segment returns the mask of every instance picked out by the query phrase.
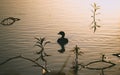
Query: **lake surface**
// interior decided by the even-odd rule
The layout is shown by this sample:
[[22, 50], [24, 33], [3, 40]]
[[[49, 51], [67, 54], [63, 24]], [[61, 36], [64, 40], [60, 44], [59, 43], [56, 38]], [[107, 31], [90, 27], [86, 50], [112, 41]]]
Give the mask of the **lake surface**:
[[[52, 42], [46, 46], [46, 52], [52, 56], [46, 58], [48, 62], [48, 67], [51, 71], [56, 70], [54, 71], [59, 71], [63, 65], [65, 61], [69, 55], [72, 55], [67, 65], [64, 69], [63, 72], [64, 72], [68, 75], [73, 75], [70, 68], [72, 65], [73, 60], [74, 62], [74, 55], [70, 52], [76, 45], [80, 47], [82, 52], [84, 52], [83, 56], [79, 56], [79, 63], [86, 64], [92, 61], [100, 60], [102, 54], [105, 54], [107, 58], [105, 60], [110, 61], [116, 64], [117, 65], [113, 67], [105, 70], [104, 73], [106, 75], [119, 75], [120, 73], [120, 61], [118, 57], [112, 56], [112, 54], [120, 52], [120, 22], [119, 20], [120, 16], [117, 11], [111, 10], [113, 12], [102, 11], [102, 9], [100, 9], [99, 13], [100, 11], [101, 15], [97, 17], [102, 20], [98, 23], [100, 23], [101, 27], [97, 29], [97, 30], [94, 34], [90, 24], [92, 20], [90, 16], [92, 15], [91, 10], [91, 2], [90, 2], [86, 0], [81, 0], [81, 2], [78, 0], [76, 2], [72, 0], [44, 0], [46, 1], [38, 0], [11, 0], [9, 1], [5, 0], [1, 0], [0, 3], [0, 20], [1, 22], [4, 18], [11, 17], [16, 17], [21, 19], [20, 21], [16, 21], [13, 25], [9, 26], [6, 26], [0, 25], [0, 63], [11, 57], [17, 56], [18, 55], [22, 55], [29, 58], [34, 59], [38, 57], [39, 56], [34, 53], [40, 49], [37, 47], [33, 47], [36, 42], [35, 37], [46, 37], [47, 41], [48, 40]], [[0, 67], [0, 75], [41, 75], [41, 68], [31, 66], [35, 64], [28, 61], [21, 59], [17, 59], [9, 62], [1, 66]], [[59, 31], [65, 31], [66, 35], [65, 37], [69, 39], [69, 43], [65, 46], [66, 50], [64, 53], [59, 53], [58, 51], [60, 48], [56, 41], [60, 37], [58, 34]], [[80, 70], [79, 71], [78, 75], [100, 75], [101, 71], [97, 70], [97, 71], [85, 69], [84, 68]], [[117, 6], [113, 8], [119, 8]]]

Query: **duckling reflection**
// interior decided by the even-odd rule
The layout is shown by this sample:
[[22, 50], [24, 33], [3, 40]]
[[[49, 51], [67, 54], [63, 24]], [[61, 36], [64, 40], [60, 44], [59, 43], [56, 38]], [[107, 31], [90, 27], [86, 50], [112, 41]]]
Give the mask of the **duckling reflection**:
[[61, 31], [57, 34], [62, 36], [57, 40], [57, 42], [61, 47], [60, 51], [59, 49], [58, 52], [62, 53], [65, 52], [65, 47], [64, 46], [68, 43], [68, 39], [66, 38], [65, 37], [65, 32], [63, 31]]

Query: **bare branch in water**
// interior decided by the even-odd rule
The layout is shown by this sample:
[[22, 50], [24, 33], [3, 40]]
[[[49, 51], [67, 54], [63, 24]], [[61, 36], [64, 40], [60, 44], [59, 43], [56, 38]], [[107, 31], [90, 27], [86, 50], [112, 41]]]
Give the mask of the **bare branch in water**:
[[66, 66], [68, 62], [69, 58], [70, 60], [71, 55], [69, 55], [65, 61], [63, 65], [58, 73], [61, 73]]
[[49, 71], [44, 67], [35, 61], [29, 58], [24, 57], [20, 55], [18, 56], [12, 57], [8, 59], [1, 63], [0, 64], [1, 65], [3, 65], [8, 62], [12, 60], [20, 58], [23, 59], [30, 61], [37, 65], [37, 66], [42, 68], [43, 69], [47, 72]]

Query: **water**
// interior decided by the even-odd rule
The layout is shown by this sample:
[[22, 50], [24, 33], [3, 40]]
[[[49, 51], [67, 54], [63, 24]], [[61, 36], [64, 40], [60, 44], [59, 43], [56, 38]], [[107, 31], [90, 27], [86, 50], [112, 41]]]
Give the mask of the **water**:
[[[97, 30], [95, 34], [91, 28], [90, 30], [91, 17], [90, 19], [91, 14], [90, 10], [91, 6], [90, 7], [90, 2], [86, 1], [81, 1], [81, 2], [77, 0], [76, 2], [71, 0], [62, 1], [58, 0], [44, 0], [46, 1], [38, 0], [26, 0], [28, 1], [22, 0], [13, 0], [9, 1], [5, 0], [1, 0], [0, 3], [0, 21], [9, 16], [16, 17], [21, 19], [20, 21], [16, 21], [13, 25], [9, 26], [4, 26], [0, 25], [0, 63], [5, 60], [11, 57], [13, 57], [21, 54], [22, 55], [29, 58], [33, 59], [37, 57], [38, 56], [34, 53], [40, 49], [37, 47], [33, 47], [36, 41], [33, 37], [46, 37], [46, 39], [51, 41], [52, 43], [47, 45], [46, 47], [46, 51], [47, 53], [52, 55], [51, 57], [47, 57], [48, 63], [48, 68], [51, 70], [55, 70], [59, 71], [61, 67], [64, 63], [67, 58], [71, 53], [68, 51], [72, 50], [75, 45], [78, 45], [84, 53], [82, 56], [79, 56], [79, 63], [87, 64], [88, 63], [92, 61], [99, 60], [101, 59], [101, 54], [105, 54], [107, 58], [106, 60], [111, 61], [117, 64], [117, 65], [111, 68], [104, 71], [105, 75], [119, 75], [120, 65], [119, 59], [116, 57], [112, 56], [113, 53], [119, 53], [120, 51], [120, 28], [117, 14], [113, 16], [106, 15], [106, 12], [102, 12], [102, 15], [100, 16], [101, 22], [99, 23], [103, 26]], [[33, 67], [34, 64], [28, 61], [21, 59], [17, 59], [9, 62], [4, 65], [0, 66], [0, 75], [41, 75], [41, 69], [37, 67]], [[60, 48], [56, 41], [60, 36], [56, 34], [62, 30], [66, 32], [66, 36], [69, 40], [69, 42], [66, 46], [66, 50], [64, 54], [59, 53], [56, 51], [60, 49]], [[79, 71], [79, 75], [98, 75], [102, 72], [101, 71], [97, 71], [85, 69], [83, 69]], [[75, 56], [72, 56], [69, 61], [67, 66], [65, 67], [64, 72], [65, 72], [69, 75], [73, 75], [70, 70], [70, 68], [72, 65], [73, 57]]]

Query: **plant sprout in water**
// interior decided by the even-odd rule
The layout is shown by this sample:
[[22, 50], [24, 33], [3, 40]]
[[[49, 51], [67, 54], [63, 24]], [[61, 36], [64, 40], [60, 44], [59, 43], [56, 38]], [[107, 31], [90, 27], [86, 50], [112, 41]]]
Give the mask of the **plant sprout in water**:
[[93, 15], [91, 16], [93, 19], [92, 24], [91, 22], [92, 28], [94, 31], [95, 32], [97, 28], [101, 27], [100, 26], [98, 23], [98, 21], [99, 21], [101, 20], [96, 18], [97, 16], [97, 15], [101, 14], [97, 12], [98, 10], [99, 8], [100, 10], [100, 6], [98, 6], [95, 2], [93, 5], [92, 3], [92, 8], [94, 9], [91, 10]]
[[76, 45], [72, 51], [72, 53], [73, 51], [75, 55], [75, 59], [73, 63], [73, 67], [72, 67], [74, 70], [75, 74], [77, 74], [79, 66], [78, 61], [78, 56], [83, 54], [83, 52], [78, 50], [80, 50], [80, 48]]
[[51, 55], [48, 55], [45, 51], [45, 46], [49, 43], [51, 42], [49, 41], [47, 41], [46, 38], [42, 37], [44, 38], [39, 37], [41, 38], [34, 38], [37, 40], [35, 46], [38, 46], [40, 49], [40, 51], [35, 53], [40, 56], [34, 60], [36, 61], [40, 60], [39, 59], [43, 61], [45, 64], [45, 68], [47, 68], [47, 60], [43, 57], [49, 56]]

